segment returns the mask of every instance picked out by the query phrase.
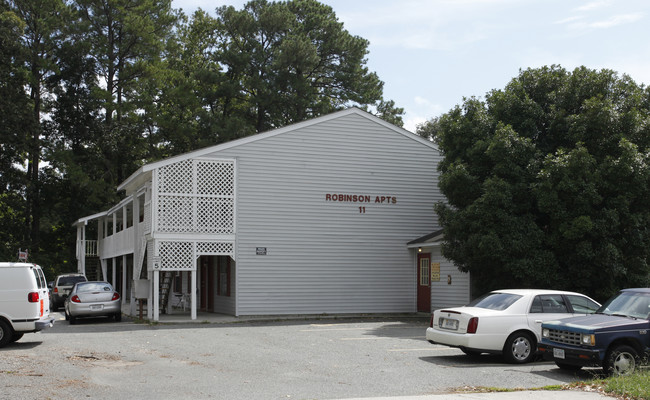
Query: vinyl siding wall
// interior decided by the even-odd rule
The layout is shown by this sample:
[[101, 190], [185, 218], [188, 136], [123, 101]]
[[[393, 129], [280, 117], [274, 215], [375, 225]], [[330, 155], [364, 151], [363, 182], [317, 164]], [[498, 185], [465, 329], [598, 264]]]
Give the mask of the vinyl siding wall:
[[[214, 158], [232, 157], [237, 159], [236, 230], [236, 277], [232, 292], [236, 297], [236, 315], [401, 312], [415, 312], [416, 304], [414, 252], [407, 249], [405, 243], [439, 228], [432, 205], [443, 198], [437, 189], [436, 167], [441, 155], [435, 149], [359, 115], [351, 114], [213, 153]], [[371, 195], [371, 203], [326, 201], [326, 194]], [[376, 196], [396, 197], [396, 203], [375, 204]], [[258, 247], [266, 247], [267, 255], [255, 255]], [[358, 208], [365, 207], [365, 214]]]
[[[431, 283], [432, 290], [431, 293], [431, 309], [433, 310], [466, 305], [470, 300], [470, 274], [462, 272], [448, 260], [444, 258], [441, 254], [440, 246], [431, 248], [431, 263], [440, 263], [440, 281]], [[451, 276], [451, 284], [448, 284], [448, 276]]]

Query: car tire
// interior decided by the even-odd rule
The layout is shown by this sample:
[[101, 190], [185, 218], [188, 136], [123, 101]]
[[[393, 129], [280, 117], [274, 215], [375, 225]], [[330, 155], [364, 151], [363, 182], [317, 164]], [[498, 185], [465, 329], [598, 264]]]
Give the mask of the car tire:
[[473, 357], [480, 356], [482, 353], [478, 351], [461, 348], [460, 350], [465, 354]]
[[118, 313], [114, 315], [114, 318], [116, 322], [120, 322], [122, 318], [122, 314], [120, 313]]
[[533, 336], [526, 332], [520, 331], [522, 332], [515, 332], [508, 337], [503, 348], [503, 356], [509, 363], [520, 364], [527, 363], [533, 360], [535, 356], [536, 346], [536, 342]]
[[11, 342], [15, 342], [21, 339], [24, 335], [24, 333], [14, 333], [10, 341]]
[[577, 371], [581, 369], [583, 367], [579, 365], [565, 364], [567, 363], [556, 362], [557, 367], [558, 367], [563, 370], [570, 371]]
[[607, 353], [603, 362], [603, 369], [608, 375], [615, 376], [624, 376], [632, 374], [639, 366], [640, 360], [638, 353], [634, 348], [626, 345], [620, 345], [610, 349]]
[[3, 320], [0, 319], [0, 347], [2, 347], [11, 342], [14, 335], [13, 329], [11, 327], [8, 323]]
[[76, 317], [70, 316], [69, 317], [69, 324], [72, 325], [76, 324]]

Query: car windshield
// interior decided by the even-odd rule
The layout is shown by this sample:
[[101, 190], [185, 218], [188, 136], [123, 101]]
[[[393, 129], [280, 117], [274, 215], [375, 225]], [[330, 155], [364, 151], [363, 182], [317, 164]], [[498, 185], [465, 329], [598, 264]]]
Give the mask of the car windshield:
[[87, 292], [92, 292], [111, 291], [113, 290], [112, 286], [108, 283], [104, 282], [90, 282], [88, 283], [78, 284], [76, 292], [80, 293]]
[[83, 276], [63, 276], [61, 277], [60, 277], [58, 282], [58, 286], [71, 286], [79, 282], [85, 282], [86, 278]]
[[597, 313], [612, 315], [618, 315], [639, 318], [648, 319], [650, 312], [650, 293], [633, 292], [627, 291], [620, 293], [609, 300], [598, 309]]
[[506, 309], [516, 302], [516, 301], [522, 297], [521, 295], [512, 294], [504, 293], [489, 293], [485, 295], [474, 300], [467, 305], [469, 307], [476, 307], [488, 309], [501, 311]]

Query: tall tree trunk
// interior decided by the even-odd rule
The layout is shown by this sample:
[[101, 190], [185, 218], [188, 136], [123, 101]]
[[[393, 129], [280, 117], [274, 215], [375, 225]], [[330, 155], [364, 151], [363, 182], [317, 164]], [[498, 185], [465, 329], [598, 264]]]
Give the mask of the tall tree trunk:
[[29, 243], [30, 251], [35, 254], [38, 252], [40, 237], [39, 233], [40, 221], [40, 189], [39, 174], [40, 152], [40, 134], [41, 128], [40, 123], [41, 101], [41, 89], [40, 85], [41, 79], [41, 74], [37, 66], [38, 62], [33, 60], [32, 65], [32, 72], [34, 80], [31, 89], [31, 96], [33, 103], [33, 123], [31, 124], [32, 132], [31, 143], [29, 147], [28, 169], [27, 200], [29, 209], [27, 222], [29, 231]]

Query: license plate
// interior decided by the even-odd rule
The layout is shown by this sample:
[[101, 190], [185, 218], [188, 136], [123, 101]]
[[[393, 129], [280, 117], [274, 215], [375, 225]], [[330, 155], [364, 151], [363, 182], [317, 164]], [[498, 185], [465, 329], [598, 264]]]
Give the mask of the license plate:
[[562, 349], [554, 348], [553, 350], [553, 354], [554, 358], [561, 359], [565, 359], [565, 351]]
[[458, 320], [450, 319], [446, 318], [442, 318], [441, 328], [452, 330], [457, 330], [458, 328]]
[[93, 311], [99, 311], [103, 309], [103, 305], [90, 305], [90, 310]]

